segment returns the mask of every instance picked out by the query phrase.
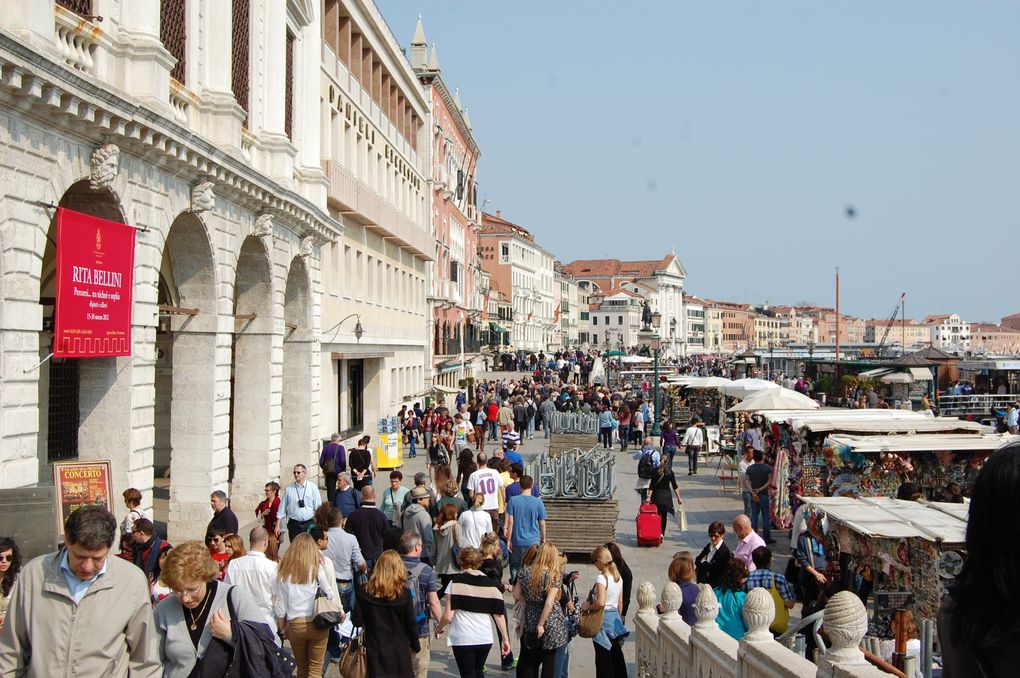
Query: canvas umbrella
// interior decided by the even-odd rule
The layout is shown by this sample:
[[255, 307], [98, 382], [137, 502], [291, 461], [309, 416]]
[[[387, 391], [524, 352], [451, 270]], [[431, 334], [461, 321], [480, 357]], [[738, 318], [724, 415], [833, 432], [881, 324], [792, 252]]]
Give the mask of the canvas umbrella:
[[791, 389], [781, 387], [772, 389], [764, 389], [754, 393], [735, 406], [728, 409], [728, 412], [774, 410], [808, 410], [819, 409], [819, 404], [810, 398]]
[[760, 379], [748, 378], [744, 378], [731, 381], [730, 383], [721, 387], [721, 390], [728, 396], [740, 398], [745, 398], [755, 392], [767, 389], [777, 389], [781, 386], [770, 381]]

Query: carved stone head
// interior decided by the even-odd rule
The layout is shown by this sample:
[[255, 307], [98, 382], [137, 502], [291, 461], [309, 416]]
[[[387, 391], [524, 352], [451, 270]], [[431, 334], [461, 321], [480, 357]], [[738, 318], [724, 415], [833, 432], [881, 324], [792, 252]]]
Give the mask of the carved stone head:
[[678, 612], [679, 608], [683, 601], [682, 596], [682, 591], [679, 585], [674, 582], [667, 582], [663, 587], [661, 595], [661, 603], [664, 610], [663, 619], [673, 619], [679, 616]]
[[108, 188], [117, 176], [119, 169], [119, 147], [109, 143], [101, 146], [92, 154], [90, 161], [90, 188], [94, 191]]
[[271, 214], [264, 213], [257, 216], [255, 222], [255, 228], [254, 235], [258, 237], [270, 237], [273, 233], [273, 219]]
[[213, 190], [213, 183], [210, 181], [203, 181], [193, 186], [191, 194], [191, 212], [203, 212], [215, 209], [215, 196]]
[[743, 610], [743, 616], [748, 626], [748, 631], [744, 637], [748, 642], [765, 641], [773, 642], [773, 637], [769, 629], [776, 615], [775, 602], [770, 592], [760, 587], [756, 587], [747, 594]]
[[718, 600], [711, 587], [706, 584], [699, 584], [700, 591], [695, 602], [695, 610], [697, 618], [696, 627], [703, 628], [717, 628], [716, 620], [719, 612], [719, 605]]
[[313, 251], [314, 240], [312, 236], [309, 235], [302, 238], [299, 250], [299, 256], [303, 257], [307, 257], [311, 255]]

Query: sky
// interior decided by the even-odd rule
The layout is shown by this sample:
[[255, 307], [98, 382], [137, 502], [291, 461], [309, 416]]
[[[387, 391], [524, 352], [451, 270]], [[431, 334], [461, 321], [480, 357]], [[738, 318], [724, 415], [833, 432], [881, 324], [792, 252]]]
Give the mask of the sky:
[[477, 176], [483, 207], [525, 227], [562, 262], [585, 258], [657, 259], [675, 249], [687, 272], [686, 289], [701, 297], [764, 304], [835, 303], [835, 268], [840, 270], [842, 312], [865, 317], [887, 317], [904, 291], [907, 317], [956, 311], [967, 321], [993, 321], [1020, 310], [1016, 261], [1020, 252], [1020, 39], [1020, 2], [976, 0], [801, 0], [607, 3], [602, 1], [376, 0], [401, 45], [408, 46], [420, 13], [428, 42], [436, 44], [444, 82], [460, 91], [482, 153]]

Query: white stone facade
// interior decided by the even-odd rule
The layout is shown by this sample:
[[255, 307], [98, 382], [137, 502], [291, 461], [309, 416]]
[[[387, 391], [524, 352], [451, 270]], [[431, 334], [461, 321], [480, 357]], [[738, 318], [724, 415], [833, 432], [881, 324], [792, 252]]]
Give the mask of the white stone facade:
[[[325, 212], [325, 179], [318, 161], [317, 93], [308, 87], [301, 64], [318, 50], [317, 8], [308, 2], [252, 2], [249, 16], [248, 111], [236, 103], [231, 88], [231, 4], [210, 0], [188, 3], [186, 86], [169, 77], [176, 60], [160, 42], [160, 2], [95, 0], [91, 12], [106, 19], [99, 25], [48, 2], [10, 3], [0, 22], [0, 158], [9, 191], [0, 201], [0, 409], [0, 489], [49, 484], [51, 454], [63, 456], [74, 443], [79, 459], [111, 459], [114, 501], [128, 486], [140, 489], [146, 509], [152, 502], [156, 471], [170, 470], [168, 537], [173, 541], [202, 536], [210, 516], [209, 495], [214, 488], [227, 490], [239, 515], [250, 513], [266, 481], [279, 478], [281, 464], [304, 463], [315, 469], [317, 421], [320, 246], [341, 236], [342, 225]], [[55, 250], [55, 205], [136, 226], [131, 357], [49, 361]], [[109, 182], [89, 182], [92, 153], [109, 144], [118, 147], [116, 170]], [[77, 404], [55, 398], [58, 374], [75, 378], [58, 384]], [[65, 449], [51, 449], [51, 432], [70, 442]], [[283, 79], [293, 96], [286, 126]], [[292, 72], [283, 72], [286, 50], [291, 49]]]

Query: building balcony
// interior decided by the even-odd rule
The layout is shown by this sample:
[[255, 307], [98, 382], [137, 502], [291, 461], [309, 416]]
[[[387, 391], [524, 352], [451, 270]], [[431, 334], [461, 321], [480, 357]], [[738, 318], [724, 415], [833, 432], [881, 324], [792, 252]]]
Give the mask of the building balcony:
[[332, 159], [322, 159], [322, 167], [328, 178], [327, 205], [354, 221], [362, 224], [369, 230], [378, 233], [385, 239], [395, 241], [398, 246], [406, 248], [419, 258], [428, 261], [433, 260], [434, 238], [403, 214], [345, 168]]

